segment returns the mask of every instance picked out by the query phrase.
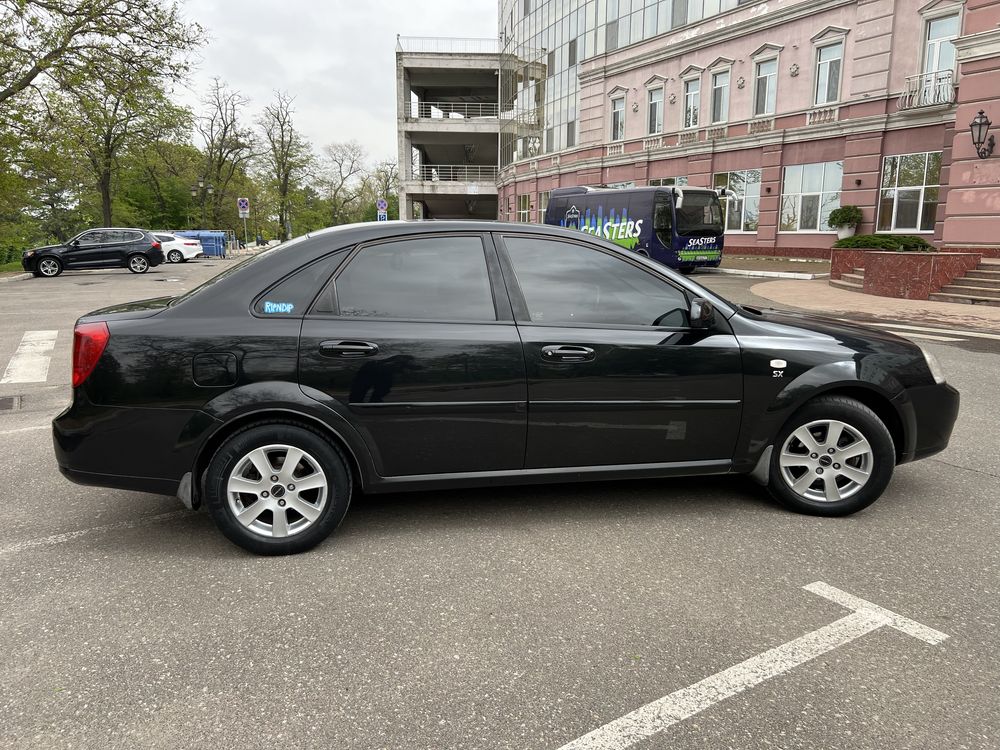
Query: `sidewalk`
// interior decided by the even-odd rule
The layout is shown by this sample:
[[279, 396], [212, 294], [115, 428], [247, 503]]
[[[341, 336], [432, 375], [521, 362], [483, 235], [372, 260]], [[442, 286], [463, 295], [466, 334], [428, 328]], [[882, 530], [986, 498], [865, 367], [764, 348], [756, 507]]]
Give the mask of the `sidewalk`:
[[754, 294], [785, 306], [841, 317], [865, 316], [890, 320], [920, 321], [955, 330], [976, 330], [1000, 333], [1000, 307], [995, 307], [881, 297], [831, 287], [826, 280], [802, 281], [798, 280], [767, 281], [753, 286], [750, 291]]

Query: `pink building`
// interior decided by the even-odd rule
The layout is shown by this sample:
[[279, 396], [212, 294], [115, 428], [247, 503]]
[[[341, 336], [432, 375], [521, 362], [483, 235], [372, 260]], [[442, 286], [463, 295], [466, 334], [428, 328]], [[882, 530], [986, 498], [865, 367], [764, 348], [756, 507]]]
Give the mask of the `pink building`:
[[675, 182], [730, 188], [736, 195], [727, 199], [727, 252], [825, 257], [836, 236], [826, 222], [833, 207], [859, 205], [865, 218], [857, 233], [881, 232], [920, 235], [946, 250], [973, 248], [1000, 257], [1000, 150], [981, 160], [972, 145], [969, 124], [981, 108], [1000, 127], [1000, 0], [779, 0], [744, 3], [641, 41], [583, 58], [576, 67], [579, 96], [571, 146], [527, 149], [501, 147], [499, 186], [500, 218], [534, 222], [542, 219], [549, 191], [558, 186], [616, 184], [640, 186]]

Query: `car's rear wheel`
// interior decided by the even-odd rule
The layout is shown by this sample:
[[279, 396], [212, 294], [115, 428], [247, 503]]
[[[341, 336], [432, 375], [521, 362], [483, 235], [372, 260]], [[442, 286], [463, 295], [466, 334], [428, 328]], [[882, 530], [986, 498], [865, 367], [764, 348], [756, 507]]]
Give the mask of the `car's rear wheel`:
[[63, 269], [62, 263], [56, 258], [45, 257], [39, 260], [37, 264], [37, 275], [44, 277], [55, 277], [61, 274]]
[[350, 469], [341, 451], [317, 433], [299, 426], [280, 423], [266, 423], [247, 428], [230, 437], [219, 449], [210, 462], [205, 479], [205, 504], [221, 532], [235, 544], [257, 554], [282, 555], [306, 551], [325, 539], [342, 521], [349, 506], [352, 489]]
[[178, 250], [174, 249], [169, 252], [167, 256], [167, 260], [171, 263], [180, 263], [184, 261], [183, 254]]
[[895, 464], [895, 448], [890, 432], [873, 410], [856, 400], [841, 396], [824, 396], [808, 403], [794, 415], [778, 434], [771, 459], [768, 488], [772, 495], [789, 509], [813, 515], [834, 516], [848, 515], [866, 507], [878, 499], [891, 479]]
[[138, 274], [142, 274], [147, 272], [149, 268], [149, 262], [142, 254], [134, 254], [128, 258], [128, 267], [131, 272]]

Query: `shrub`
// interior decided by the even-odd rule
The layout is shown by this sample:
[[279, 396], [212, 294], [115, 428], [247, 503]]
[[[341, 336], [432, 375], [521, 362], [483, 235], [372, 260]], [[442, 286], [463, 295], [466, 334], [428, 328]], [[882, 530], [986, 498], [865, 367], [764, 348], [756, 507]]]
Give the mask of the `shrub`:
[[861, 209], [857, 206], [853, 205], [846, 205], [833, 210], [830, 215], [828, 222], [830, 226], [834, 227], [845, 226], [858, 226], [862, 221], [863, 217]]
[[933, 251], [935, 247], [921, 237], [908, 235], [893, 235], [893, 239], [897, 241], [902, 251]]
[[889, 250], [900, 250], [901, 246], [895, 236], [883, 235], [857, 235], [842, 239], [835, 242], [833, 248], [855, 248]]

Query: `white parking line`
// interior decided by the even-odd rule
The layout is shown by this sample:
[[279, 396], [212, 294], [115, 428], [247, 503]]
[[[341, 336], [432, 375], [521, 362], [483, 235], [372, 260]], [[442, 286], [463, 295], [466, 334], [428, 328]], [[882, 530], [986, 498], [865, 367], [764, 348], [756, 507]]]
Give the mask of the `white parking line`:
[[0, 380], [0, 384], [15, 383], [30, 383], [43, 382], [47, 381], [48, 369], [58, 332], [54, 330], [42, 330], [40, 331], [26, 331], [23, 335], [19, 346], [9, 362], [3, 376]]
[[897, 334], [906, 338], [944, 342], [960, 342], [966, 339], [954, 337], [934, 335], [907, 331], [898, 331]]
[[860, 321], [844, 318], [840, 318], [841, 321], [902, 331], [914, 331], [933, 334], [953, 335], [965, 338], [977, 338], [1000, 341], [1000, 334], [993, 334], [975, 331], [907, 325], [902, 324], [884, 323], [868, 321]]
[[642, 707], [591, 732], [563, 746], [558, 750], [624, 750], [724, 700], [829, 652], [881, 627], [888, 626], [933, 645], [947, 639], [947, 635], [821, 582], [815, 582], [803, 588], [854, 611], [839, 620], [765, 652]]
[[177, 518], [193, 515], [192, 511], [184, 509], [144, 517], [140, 519], [115, 523], [103, 526], [93, 527], [15, 543], [4, 547], [0, 547], [0, 556], [24, 551], [30, 549], [57, 545], [80, 537], [102, 532], [124, 529], [129, 529], [147, 525], [155, 522], [173, 520]]
[[35, 426], [18, 428], [7, 430], [0, 430], [0, 436], [5, 435], [9, 435], [33, 431], [51, 429], [51, 425], [49, 424]]

